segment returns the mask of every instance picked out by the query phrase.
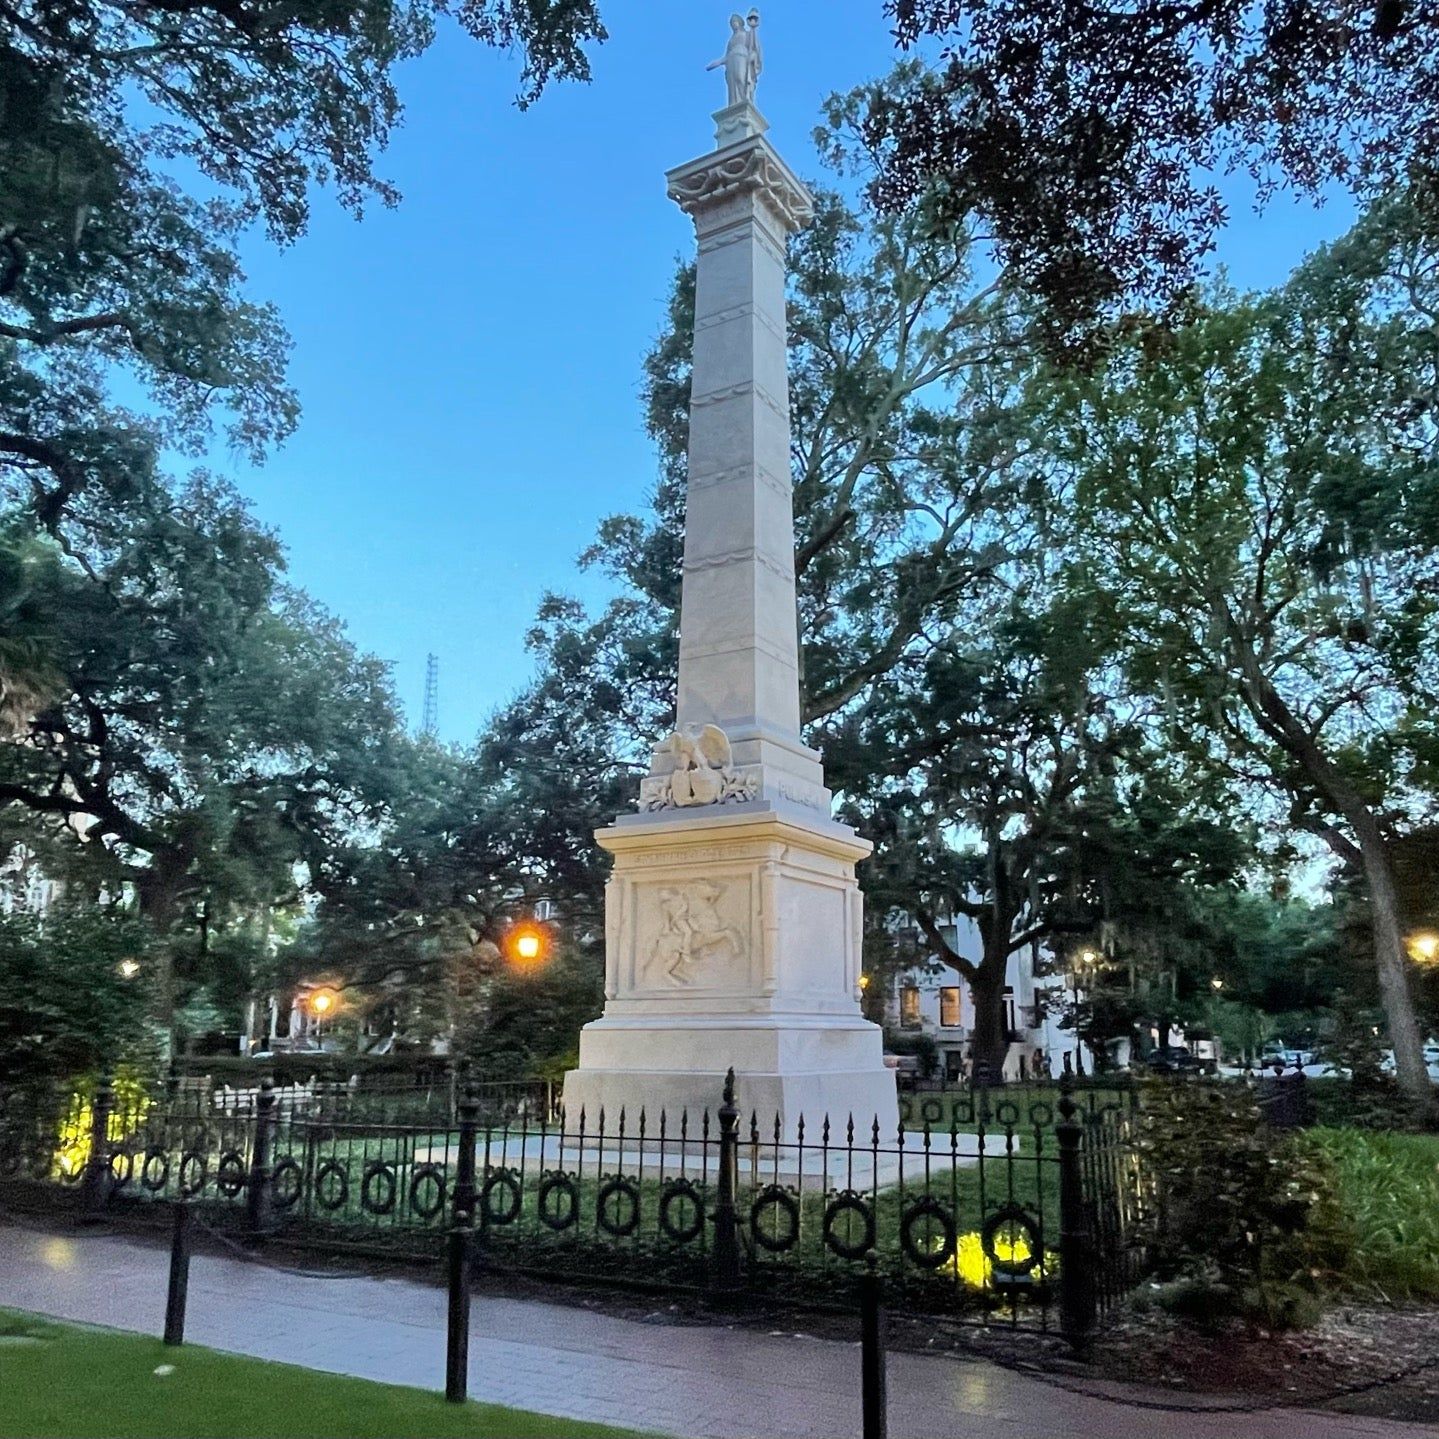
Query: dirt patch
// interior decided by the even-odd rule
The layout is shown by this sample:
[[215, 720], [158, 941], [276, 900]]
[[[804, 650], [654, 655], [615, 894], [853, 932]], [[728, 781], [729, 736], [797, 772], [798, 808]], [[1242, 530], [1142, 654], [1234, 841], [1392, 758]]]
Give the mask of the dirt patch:
[[1423, 1422], [1439, 1422], [1439, 1308], [1350, 1303], [1338, 1305], [1308, 1330], [1284, 1332], [1236, 1322], [1210, 1334], [1153, 1309], [1127, 1313], [1098, 1339], [1088, 1369], [1093, 1375], [1143, 1384], [1178, 1394], [1224, 1394], [1270, 1400], [1285, 1406], [1324, 1407], [1355, 1414]]

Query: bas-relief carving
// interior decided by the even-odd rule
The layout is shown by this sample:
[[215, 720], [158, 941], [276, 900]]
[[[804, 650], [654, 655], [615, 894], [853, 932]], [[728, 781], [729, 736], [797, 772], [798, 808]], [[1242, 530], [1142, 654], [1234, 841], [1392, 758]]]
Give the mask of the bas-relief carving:
[[758, 791], [757, 777], [734, 769], [730, 743], [723, 730], [714, 725], [684, 727], [675, 731], [658, 749], [656, 759], [667, 758], [671, 767], [668, 772], [652, 773], [641, 781], [639, 809], [652, 812], [670, 808], [684, 808], [743, 801], [754, 798]]
[[703, 980], [712, 985], [723, 978], [726, 970], [748, 958], [748, 939], [740, 928], [726, 924], [718, 909], [731, 887], [724, 883], [701, 879], [687, 885], [661, 888], [657, 893], [658, 931], [650, 941], [644, 959], [643, 980], [648, 986], [666, 982], [679, 987], [693, 986]]

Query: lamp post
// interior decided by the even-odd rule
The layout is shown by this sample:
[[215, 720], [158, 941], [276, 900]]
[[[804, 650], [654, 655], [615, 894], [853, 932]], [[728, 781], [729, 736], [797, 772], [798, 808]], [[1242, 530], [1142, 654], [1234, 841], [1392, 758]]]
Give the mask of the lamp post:
[[1074, 1056], [1079, 1073], [1083, 1073], [1081, 1040], [1078, 1025], [1078, 1009], [1082, 993], [1088, 993], [1092, 990], [1094, 973], [1101, 957], [1098, 951], [1091, 947], [1086, 947], [1078, 952], [1076, 959], [1076, 966], [1072, 973], [1072, 983], [1076, 1016]]
[[337, 1005], [337, 997], [333, 991], [325, 987], [313, 992], [309, 997], [309, 1007], [315, 1019], [315, 1035], [317, 1048], [322, 1048], [323, 1023], [327, 1015], [334, 1011]]

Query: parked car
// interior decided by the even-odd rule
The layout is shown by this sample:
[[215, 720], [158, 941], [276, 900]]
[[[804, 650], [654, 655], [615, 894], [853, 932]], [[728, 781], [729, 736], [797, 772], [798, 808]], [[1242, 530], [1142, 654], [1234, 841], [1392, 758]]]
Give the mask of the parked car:
[[1185, 1074], [1214, 1073], [1218, 1066], [1213, 1059], [1205, 1060], [1195, 1056], [1186, 1046], [1168, 1045], [1155, 1048], [1145, 1056], [1144, 1064], [1151, 1072]]

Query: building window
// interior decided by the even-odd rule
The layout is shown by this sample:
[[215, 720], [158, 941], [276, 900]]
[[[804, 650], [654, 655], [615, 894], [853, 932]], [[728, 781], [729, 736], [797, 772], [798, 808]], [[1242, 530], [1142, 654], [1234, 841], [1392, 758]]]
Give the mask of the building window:
[[1006, 987], [1003, 996], [1004, 1017], [1005, 1027], [1008, 1032], [1015, 1032], [1018, 1027], [1016, 1021], [1016, 1011], [1013, 987]]
[[920, 999], [920, 989], [914, 985], [905, 985], [900, 992], [900, 1021], [903, 1028], [921, 1028]]
[[940, 1025], [944, 1028], [956, 1028], [961, 1026], [961, 989], [957, 987], [942, 987], [939, 992], [940, 1006]]

